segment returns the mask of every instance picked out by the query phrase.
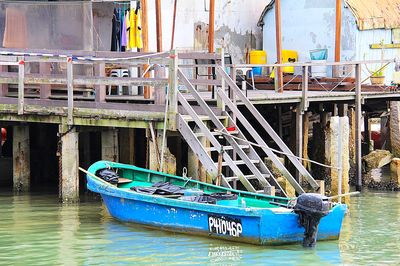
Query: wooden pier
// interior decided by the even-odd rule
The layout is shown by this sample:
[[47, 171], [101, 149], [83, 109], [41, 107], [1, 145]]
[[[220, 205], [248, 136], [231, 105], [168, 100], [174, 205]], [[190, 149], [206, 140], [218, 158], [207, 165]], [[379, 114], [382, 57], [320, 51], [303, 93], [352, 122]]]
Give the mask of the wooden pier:
[[[254, 127], [254, 133], [265, 127], [267, 134], [260, 134], [258, 142], [302, 158], [306, 152], [304, 138], [308, 133], [308, 120], [311, 114], [319, 114], [319, 124], [326, 124], [327, 115], [347, 117], [349, 109], [355, 116], [355, 162], [357, 189], [361, 189], [361, 123], [364, 111], [368, 114], [387, 110], [388, 102], [400, 100], [400, 93], [395, 86], [370, 86], [361, 79], [361, 69], [363, 65], [377, 62], [355, 62], [327, 63], [336, 66], [353, 66], [354, 78], [320, 80], [316, 83], [309, 79], [309, 68], [319, 64], [303, 63], [272, 65], [224, 65], [221, 55], [204, 53], [125, 53], [70, 51], [29, 51], [0, 49], [3, 54], [0, 58], [1, 71], [0, 76], [0, 126], [13, 128], [14, 153], [14, 189], [19, 190], [29, 190], [31, 165], [28, 156], [24, 158], [20, 154], [29, 154], [30, 125], [53, 125], [58, 127], [60, 173], [59, 177], [60, 197], [64, 200], [76, 200], [79, 196], [78, 165], [87, 163], [79, 159], [79, 152], [88, 153], [94, 148], [87, 143], [81, 146], [78, 142], [85, 132], [101, 132], [101, 158], [117, 158], [122, 162], [141, 164], [146, 167], [168, 171], [182, 173], [181, 168], [190, 166], [189, 173], [194, 173], [196, 178], [207, 180], [200, 171], [203, 166], [208, 173], [208, 180], [214, 179], [221, 170], [211, 161], [219, 156], [210, 151], [232, 147], [224, 161], [228, 169], [223, 170], [225, 185], [258, 192], [273, 193], [276, 189], [283, 195], [287, 195], [281, 181], [275, 179], [263, 162], [266, 155], [275, 163], [293, 188], [301, 193], [301, 177], [309, 181], [315, 191], [319, 188], [300, 162], [288, 156], [286, 166], [279, 162], [279, 158], [266, 150], [260, 153], [252, 150], [243, 152], [244, 143], [227, 138], [223, 144], [214, 141], [215, 131], [234, 125], [237, 131], [241, 127], [248, 131], [242, 133], [241, 140], [254, 136], [246, 125]], [[302, 69], [302, 75], [293, 79], [284, 78], [283, 92], [265, 89], [252, 89], [251, 80], [238, 77], [238, 70], [259, 67], [267, 69], [290, 65]], [[287, 145], [280, 140], [285, 136], [282, 112], [293, 113], [288, 137], [294, 139], [294, 145]], [[138, 77], [111, 77], [106, 74], [107, 70], [123, 68], [139, 73]], [[153, 93], [150, 98], [132, 94], [132, 88], [139, 90], [145, 86], [152, 88]], [[195, 76], [195, 67], [207, 74], [210, 68], [216, 73], [213, 79]], [[268, 80], [257, 79], [254, 88], [268, 87]], [[234, 164], [239, 158], [249, 169]], [[153, 73], [150, 78], [140, 76], [148, 70]], [[225, 77], [220, 69], [229, 69], [230, 76]], [[145, 151], [144, 157], [136, 160], [138, 151]], [[209, 64], [196, 63], [198, 59], [209, 60]], [[115, 94], [119, 87], [125, 92]], [[133, 141], [135, 133], [140, 140]], [[198, 140], [191, 137], [202, 135]], [[241, 93], [247, 97], [241, 99]], [[395, 61], [384, 61], [391, 64]]]

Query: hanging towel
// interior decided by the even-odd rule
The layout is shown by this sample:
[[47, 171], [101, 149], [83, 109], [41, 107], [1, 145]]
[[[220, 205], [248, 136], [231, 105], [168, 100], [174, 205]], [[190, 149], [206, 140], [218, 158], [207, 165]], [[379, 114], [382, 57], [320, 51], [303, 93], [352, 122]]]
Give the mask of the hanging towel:
[[137, 48], [141, 49], [143, 48], [142, 33], [142, 12], [140, 8], [139, 7], [136, 11], [136, 42]]
[[140, 7], [135, 10], [135, 12], [131, 12], [130, 17], [130, 44], [131, 48], [139, 48], [139, 49], [143, 48], [142, 38], [141, 33], [142, 30], [141, 25], [141, 11]]
[[135, 30], [136, 26], [136, 14], [135, 12], [131, 10], [130, 17], [130, 24], [129, 39], [129, 43], [130, 49], [136, 48], [136, 35]]
[[131, 49], [130, 42], [130, 13], [128, 10], [125, 17], [126, 30], [125, 34], [126, 38], [126, 50], [130, 50]]
[[122, 47], [121, 51], [125, 50], [125, 49], [127, 45], [127, 28], [126, 19], [126, 15], [125, 15], [122, 21], [121, 39], [121, 49]]
[[120, 25], [119, 14], [117, 10], [115, 8], [112, 20], [112, 27], [111, 46], [111, 51], [119, 51], [120, 37]]

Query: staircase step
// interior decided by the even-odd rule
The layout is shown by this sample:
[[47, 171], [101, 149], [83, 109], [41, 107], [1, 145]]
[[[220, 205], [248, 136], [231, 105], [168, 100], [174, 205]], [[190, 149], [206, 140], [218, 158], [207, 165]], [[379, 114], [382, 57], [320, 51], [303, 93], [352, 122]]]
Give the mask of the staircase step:
[[[236, 165], [245, 165], [246, 163], [242, 160], [236, 160], [238, 161], [234, 161], [232, 162]], [[258, 160], [252, 160], [250, 161], [254, 164], [257, 164], [261, 162]], [[223, 166], [228, 166], [228, 163], [227, 162], [223, 162], [222, 165]], [[218, 162], [214, 162], [216, 166], [218, 166]]]
[[[194, 122], [194, 120], [192, 116], [188, 115], [182, 115], [182, 118], [187, 122]], [[212, 119], [209, 116], [205, 115], [198, 115], [199, 118], [203, 121], [209, 121]], [[216, 117], [220, 120], [225, 120], [229, 118], [226, 116], [218, 116]]]
[[[215, 151], [219, 152], [219, 150], [215, 147], [210, 147], [206, 148], [206, 151], [215, 152]], [[233, 147], [231, 146], [223, 146], [223, 150], [226, 151], [233, 150]], [[242, 150], [245, 149], [249, 149], [250, 147], [250, 145], [239, 145], [239, 146]]]
[[[219, 132], [216, 132], [215, 131], [211, 132], [212, 135], [216, 136], [220, 136], [223, 135]], [[204, 137], [205, 135], [204, 133], [200, 132], [199, 133], [195, 133], [196, 136], [199, 137]], [[234, 135], [236, 135], [240, 132], [236, 131], [229, 131], [229, 134]]]
[[[240, 179], [236, 176], [232, 176], [234, 177], [225, 177], [225, 178], [228, 182], [238, 180]], [[254, 176], [256, 175], [245, 175], [244, 177], [249, 180], [258, 179]], [[270, 177], [269, 174], [264, 174], [265, 179], [266, 178], [269, 178]]]

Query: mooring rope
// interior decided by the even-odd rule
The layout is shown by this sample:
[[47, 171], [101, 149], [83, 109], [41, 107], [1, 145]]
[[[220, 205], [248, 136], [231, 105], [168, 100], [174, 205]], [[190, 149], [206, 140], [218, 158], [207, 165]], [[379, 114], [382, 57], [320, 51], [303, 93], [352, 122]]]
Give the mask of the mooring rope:
[[218, 132], [222, 134], [247, 143], [253, 146], [257, 146], [256, 147], [268, 149], [276, 153], [281, 154], [295, 158], [300, 160], [305, 161], [316, 164], [317, 165], [338, 170], [342, 170], [342, 168], [337, 167], [324, 164], [313, 160], [300, 157], [290, 154], [271, 148], [267, 146], [261, 145], [257, 143], [252, 142], [246, 139], [240, 138], [232, 135], [228, 133], [224, 132], [220, 130], [215, 130], [215, 132]]

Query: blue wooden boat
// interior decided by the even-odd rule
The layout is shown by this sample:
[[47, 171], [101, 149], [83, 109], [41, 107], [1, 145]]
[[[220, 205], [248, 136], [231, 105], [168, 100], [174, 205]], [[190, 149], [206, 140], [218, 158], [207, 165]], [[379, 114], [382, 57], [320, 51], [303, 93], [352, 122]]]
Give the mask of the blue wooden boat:
[[[300, 243], [305, 240], [305, 225], [300, 222], [301, 213], [289, 206], [292, 199], [234, 190], [180, 177], [140, 168], [135, 166], [105, 161], [99, 161], [90, 166], [87, 172], [87, 186], [89, 190], [100, 194], [110, 214], [115, 218], [124, 222], [130, 222], [169, 231], [179, 232], [261, 245], [274, 245], [294, 243]], [[329, 208], [325, 215], [316, 226], [318, 240], [334, 240], [339, 238], [343, 218], [347, 208], [345, 204], [339, 204], [329, 203]], [[184, 195], [159, 195], [143, 193], [141, 190], [145, 191], [160, 182], [164, 182], [184, 188]], [[204, 197], [216, 192], [220, 195], [230, 195], [230, 199], [224, 199], [216, 200], [213, 204], [188, 201], [196, 196], [200, 190]], [[99, 170], [110, 169], [116, 172], [120, 181], [116, 184], [112, 184], [99, 177]], [[132, 188], [138, 190], [133, 192]]]

